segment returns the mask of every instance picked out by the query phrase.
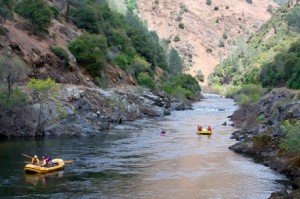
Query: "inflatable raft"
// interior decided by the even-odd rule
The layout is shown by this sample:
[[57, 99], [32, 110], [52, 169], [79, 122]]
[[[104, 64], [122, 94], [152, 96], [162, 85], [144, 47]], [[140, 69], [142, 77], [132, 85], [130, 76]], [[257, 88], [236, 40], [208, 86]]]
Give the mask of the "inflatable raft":
[[53, 159], [52, 162], [55, 163], [57, 163], [52, 166], [46, 167], [30, 164], [25, 165], [24, 170], [27, 173], [49, 173], [54, 171], [58, 171], [64, 169], [65, 161], [64, 163], [63, 159]]
[[207, 135], [211, 135], [212, 133], [212, 131], [210, 130], [204, 129], [200, 131], [198, 130], [197, 129], [197, 134]]

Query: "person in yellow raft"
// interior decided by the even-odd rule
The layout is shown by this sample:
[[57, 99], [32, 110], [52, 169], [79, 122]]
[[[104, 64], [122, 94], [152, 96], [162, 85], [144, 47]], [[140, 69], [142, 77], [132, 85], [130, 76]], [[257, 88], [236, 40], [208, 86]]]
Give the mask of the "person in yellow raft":
[[40, 165], [40, 161], [37, 156], [36, 154], [32, 159], [32, 161], [31, 161], [33, 165]]

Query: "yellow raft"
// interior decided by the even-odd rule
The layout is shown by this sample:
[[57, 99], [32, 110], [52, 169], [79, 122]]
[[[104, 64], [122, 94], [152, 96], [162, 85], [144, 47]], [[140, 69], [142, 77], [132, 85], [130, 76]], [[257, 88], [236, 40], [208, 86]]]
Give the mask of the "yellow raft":
[[207, 135], [211, 135], [212, 133], [212, 131], [210, 130], [204, 129], [200, 131], [198, 130], [197, 129], [197, 134]]
[[64, 169], [65, 161], [64, 163], [63, 159], [53, 159], [52, 162], [54, 163], [58, 163], [58, 165], [53, 166], [49, 167], [45, 167], [36, 165], [30, 164], [25, 165], [24, 170], [27, 173], [49, 173], [54, 171], [58, 171]]

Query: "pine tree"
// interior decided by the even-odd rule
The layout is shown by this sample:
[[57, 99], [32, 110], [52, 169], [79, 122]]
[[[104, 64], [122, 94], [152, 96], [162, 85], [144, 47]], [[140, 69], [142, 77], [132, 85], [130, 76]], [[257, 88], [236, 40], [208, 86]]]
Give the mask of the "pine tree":
[[42, 0], [22, 0], [17, 3], [16, 8], [16, 12], [21, 16], [30, 21], [33, 26], [33, 29], [34, 33], [41, 32], [48, 32], [48, 28], [51, 24], [52, 11], [51, 10], [49, 6]]

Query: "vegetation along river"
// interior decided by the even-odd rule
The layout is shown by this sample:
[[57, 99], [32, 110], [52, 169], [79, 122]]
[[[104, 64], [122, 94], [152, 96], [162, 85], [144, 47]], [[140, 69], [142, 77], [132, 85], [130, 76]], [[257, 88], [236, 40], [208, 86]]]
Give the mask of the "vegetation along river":
[[[172, 112], [171, 116], [141, 120], [130, 125], [129, 128], [121, 127], [104, 132], [100, 135], [89, 136], [81, 138], [75, 137], [70, 138], [58, 137], [45, 138], [40, 140], [21, 140], [0, 142], [0, 198], [204, 198], [229, 198], [258, 199], [268, 198], [272, 192], [281, 190], [285, 183], [285, 178], [281, 175], [260, 164], [255, 163], [252, 159], [236, 154], [227, 148], [236, 142], [228, 138], [235, 129], [231, 126], [222, 126], [223, 122], [231, 123], [227, 118], [236, 108], [232, 100], [212, 95], [207, 95], [207, 99], [194, 104], [194, 110]], [[22, 153], [41, 156], [46, 153], [53, 155], [51, 156], [75, 161], [71, 164], [67, 164], [63, 171], [42, 175], [27, 175], [23, 172], [24, 162], [30, 160], [22, 155]], [[197, 135], [196, 130], [198, 123], [204, 126], [211, 125], [213, 129], [213, 133], [210, 137], [206, 135]], [[167, 130], [166, 136], [159, 136], [162, 128]]]

